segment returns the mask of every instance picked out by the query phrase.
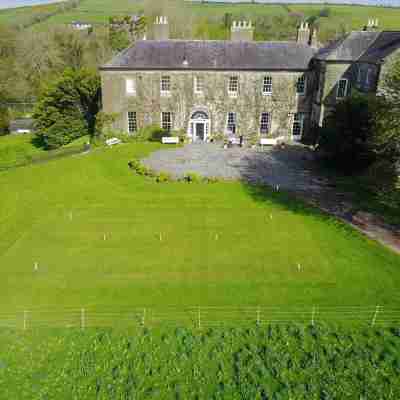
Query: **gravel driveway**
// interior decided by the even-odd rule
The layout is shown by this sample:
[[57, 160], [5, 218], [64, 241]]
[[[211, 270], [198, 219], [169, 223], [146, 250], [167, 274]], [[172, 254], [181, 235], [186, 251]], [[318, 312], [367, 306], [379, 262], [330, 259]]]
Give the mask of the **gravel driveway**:
[[328, 183], [313, 172], [314, 165], [311, 152], [305, 147], [297, 145], [293, 146], [287, 146], [283, 149], [267, 147], [263, 150], [237, 147], [226, 149], [221, 145], [209, 143], [202, 143], [198, 144], [188, 144], [181, 148], [160, 150], [153, 153], [143, 161], [145, 165], [157, 171], [165, 171], [176, 177], [182, 177], [189, 172], [194, 172], [202, 176], [213, 177], [218, 177], [226, 179], [238, 179], [253, 183], [260, 183], [291, 190], [321, 190], [321, 185]]

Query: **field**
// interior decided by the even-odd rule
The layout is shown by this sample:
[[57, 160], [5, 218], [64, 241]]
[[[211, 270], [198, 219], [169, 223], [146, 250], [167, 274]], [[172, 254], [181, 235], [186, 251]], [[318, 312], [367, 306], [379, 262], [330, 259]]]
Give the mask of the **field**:
[[[381, 29], [392, 30], [399, 30], [400, 9], [379, 7], [361, 6], [301, 4], [278, 5], [254, 4], [201, 4], [197, 3], [191, 4], [180, 0], [172, 1], [175, 5], [164, 11], [172, 20], [177, 19], [177, 23], [183, 19], [190, 21], [195, 25], [192, 34], [196, 37], [204, 37], [204, 29], [207, 29], [207, 37], [214, 39], [225, 37], [226, 33], [221, 25], [224, 14], [231, 13], [233, 19], [250, 19], [265, 18], [267, 29], [264, 33], [257, 33], [257, 39], [268, 40], [281, 40], [295, 37], [295, 26], [287, 20], [290, 15], [298, 15], [304, 18], [311, 16], [319, 16], [321, 10], [329, 8], [329, 16], [318, 18], [320, 40], [325, 41], [332, 38], [341, 31], [360, 30], [366, 24], [369, 18], [377, 18]], [[56, 15], [35, 26], [35, 29], [43, 30], [50, 25], [69, 23], [76, 20], [99, 24], [107, 23], [110, 16], [136, 13], [143, 9], [143, 1], [119, 0], [112, 1], [106, 0], [85, 0], [76, 8]], [[43, 6], [12, 10], [0, 11], [0, 23], [17, 23], [23, 21], [29, 15], [42, 12], [41, 7], [45, 12], [45, 7], [56, 7], [52, 6]]]
[[99, 149], [87, 154], [0, 172], [0, 313], [13, 313], [20, 310], [87, 308], [98, 311], [115, 310], [125, 307], [260, 306], [345, 306], [349, 305], [399, 307], [400, 258], [340, 223], [279, 193], [231, 182], [209, 184], [157, 183], [133, 174], [127, 167], [128, 161], [158, 148], [160, 144], [127, 144], [111, 149]]
[[261, 328], [253, 327], [197, 330], [175, 329], [127, 331], [103, 330], [36, 331], [28, 334], [5, 330], [0, 331], [0, 399], [9, 400], [55, 399], [59, 400], [76, 399], [84, 400], [99, 399], [156, 399], [265, 400], [292, 399], [337, 400], [354, 399], [375, 400], [379, 399], [396, 400], [400, 398], [400, 334], [398, 329], [368, 329], [354, 330], [321, 326], [303, 327], [289, 325]]

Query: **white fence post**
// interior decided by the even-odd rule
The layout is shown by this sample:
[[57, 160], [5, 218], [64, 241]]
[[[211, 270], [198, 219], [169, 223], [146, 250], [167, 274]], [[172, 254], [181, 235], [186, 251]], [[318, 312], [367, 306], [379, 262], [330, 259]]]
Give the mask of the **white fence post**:
[[260, 317], [260, 307], [258, 307], [257, 310], [257, 323], [258, 327], [260, 324], [260, 320], [261, 322]]
[[199, 306], [198, 309], [198, 328], [201, 329], [201, 311]]
[[26, 331], [27, 329], [27, 323], [28, 311], [24, 311], [23, 326], [23, 330]]
[[312, 310], [312, 318], [311, 322], [312, 326], [314, 326], [315, 320], [315, 305]]
[[376, 322], [378, 314], [380, 310], [380, 307], [381, 306], [377, 305], [375, 311], [371, 324], [371, 326], [374, 326]]
[[84, 330], [85, 328], [86, 323], [85, 316], [85, 310], [83, 307], [81, 310], [81, 329]]

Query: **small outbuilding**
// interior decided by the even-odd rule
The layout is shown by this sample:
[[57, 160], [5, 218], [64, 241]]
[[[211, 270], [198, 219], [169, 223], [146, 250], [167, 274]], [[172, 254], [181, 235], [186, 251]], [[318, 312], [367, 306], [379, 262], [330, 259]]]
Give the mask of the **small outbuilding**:
[[15, 119], [11, 121], [9, 126], [9, 130], [11, 134], [23, 134], [30, 133], [34, 131], [34, 119], [30, 118], [18, 118], [20, 119]]

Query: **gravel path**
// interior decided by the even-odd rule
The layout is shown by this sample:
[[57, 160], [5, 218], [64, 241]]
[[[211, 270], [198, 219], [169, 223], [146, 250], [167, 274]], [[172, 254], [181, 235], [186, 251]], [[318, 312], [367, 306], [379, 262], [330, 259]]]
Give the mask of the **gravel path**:
[[182, 177], [189, 172], [194, 172], [202, 176], [217, 177], [228, 179], [239, 179], [255, 183], [255, 182], [267, 184], [274, 186], [278, 185], [286, 189], [296, 189], [311, 188], [318, 190], [321, 183], [321, 178], [316, 178], [310, 169], [312, 165], [309, 160], [310, 154], [306, 148], [299, 146], [286, 147], [285, 149], [267, 148], [263, 150], [237, 147], [225, 149], [220, 145], [208, 143], [186, 145], [182, 148], [160, 150], [153, 153], [142, 163], [155, 170], [168, 172], [175, 177]]
[[252, 184], [257, 183], [271, 186], [276, 189], [283, 189], [330, 214], [335, 216], [350, 224], [367, 235], [400, 253], [400, 239], [399, 228], [388, 225], [371, 215], [360, 217], [363, 213], [356, 206], [353, 202], [351, 194], [338, 192], [334, 184], [319, 174], [311, 152], [308, 148], [298, 145], [286, 146], [285, 148], [269, 147], [263, 150], [237, 147], [225, 149], [220, 144], [206, 143], [190, 144], [183, 147], [171, 149], [166, 148], [153, 153], [147, 158], [142, 160], [145, 165], [157, 171], [165, 171], [177, 178], [182, 177], [189, 172], [194, 172], [202, 176], [241, 180]]

